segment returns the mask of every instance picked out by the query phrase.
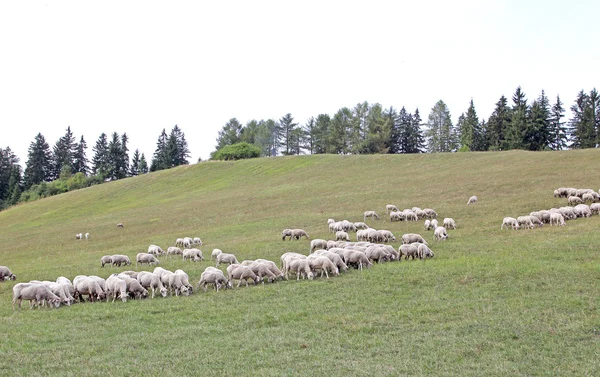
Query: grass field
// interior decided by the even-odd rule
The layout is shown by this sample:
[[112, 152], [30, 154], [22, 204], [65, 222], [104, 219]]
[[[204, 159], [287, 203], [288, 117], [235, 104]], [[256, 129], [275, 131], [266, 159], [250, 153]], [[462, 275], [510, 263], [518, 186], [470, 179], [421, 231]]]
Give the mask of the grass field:
[[[552, 197], [557, 187], [600, 188], [600, 150], [529, 153], [524, 151], [422, 155], [318, 156], [282, 157], [231, 162], [206, 162], [100, 185], [0, 211], [0, 265], [10, 266], [18, 281], [0, 283], [0, 375], [127, 376], [245, 375], [250, 376], [388, 376], [411, 375], [448, 376], [600, 376], [600, 216], [569, 221], [566, 226], [514, 231], [500, 230], [502, 218], [566, 205], [566, 200]], [[391, 230], [397, 237], [412, 232], [423, 234], [436, 254], [434, 260], [379, 264], [362, 272], [355, 270], [328, 280], [290, 281], [194, 295], [110, 303], [84, 303], [52, 310], [11, 310], [12, 287], [15, 283], [83, 274], [104, 276], [133, 267], [100, 268], [100, 256], [123, 253], [133, 258], [151, 244], [170, 247], [179, 236], [201, 236], [205, 258], [214, 247], [236, 254], [239, 260], [264, 258], [276, 261], [286, 251], [309, 253], [309, 240], [281, 242], [282, 228], [304, 228], [312, 238], [331, 238], [326, 219], [361, 221], [364, 210], [376, 210], [384, 220], [368, 222], [372, 227]], [[433, 242], [433, 234], [424, 230], [421, 222], [390, 223], [385, 216], [385, 204], [395, 204], [401, 209], [415, 206], [435, 208], [440, 218], [453, 217], [459, 226], [445, 242]], [[161, 258], [161, 267], [173, 270], [183, 267], [194, 285], [210, 262], [192, 263]], [[480, 197], [477, 206], [465, 205], [471, 194]], [[90, 241], [74, 239], [78, 232], [90, 232]]]

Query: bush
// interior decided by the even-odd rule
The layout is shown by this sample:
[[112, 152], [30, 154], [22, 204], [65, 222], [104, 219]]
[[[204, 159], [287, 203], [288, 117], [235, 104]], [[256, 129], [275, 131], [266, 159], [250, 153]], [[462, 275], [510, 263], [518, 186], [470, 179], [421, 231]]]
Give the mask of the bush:
[[246, 159], [260, 157], [261, 152], [260, 148], [254, 145], [244, 142], [240, 143], [225, 146], [219, 150], [212, 153], [210, 158], [213, 160], [233, 160]]

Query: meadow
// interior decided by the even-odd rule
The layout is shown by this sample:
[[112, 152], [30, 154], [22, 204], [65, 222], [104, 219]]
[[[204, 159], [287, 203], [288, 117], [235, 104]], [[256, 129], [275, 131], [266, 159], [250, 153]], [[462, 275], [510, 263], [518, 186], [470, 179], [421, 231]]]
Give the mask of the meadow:
[[[600, 375], [600, 216], [570, 221], [563, 227], [546, 226], [532, 230], [499, 230], [503, 217], [525, 215], [532, 211], [567, 205], [565, 198], [554, 198], [553, 190], [559, 187], [600, 189], [600, 149], [551, 152], [520, 151], [421, 155], [315, 156], [276, 157], [230, 162], [206, 162], [98, 185], [0, 211], [0, 265], [10, 266], [18, 280], [0, 283], [0, 375], [21, 376], [49, 375], [74, 376], [179, 376], [183, 375], [322, 376], [589, 376]], [[374, 228], [391, 230], [398, 240], [403, 233], [421, 233], [436, 254], [434, 259], [377, 264], [365, 271], [353, 270], [331, 279], [293, 280], [221, 291], [196, 292], [188, 297], [171, 297], [108, 303], [83, 303], [57, 309], [11, 310], [12, 286], [18, 282], [90, 275], [106, 276], [125, 269], [152, 270], [147, 267], [100, 267], [100, 256], [125, 253], [133, 260], [151, 244], [173, 246], [177, 237], [202, 237], [205, 262], [194, 263], [160, 257], [162, 268], [186, 270], [194, 286], [208, 265], [213, 247], [235, 254], [239, 260], [263, 258], [275, 261], [286, 251], [309, 253], [309, 240], [281, 241], [282, 228], [304, 228], [312, 238], [331, 239], [326, 219], [361, 221], [365, 210], [376, 210], [383, 220], [366, 220]], [[446, 241], [434, 242], [432, 232], [423, 230], [423, 222], [390, 222], [385, 213], [385, 204], [436, 209], [439, 219], [454, 217], [458, 226]], [[90, 232], [90, 240], [76, 240], [74, 234]], [[480, 198], [477, 205], [465, 205], [472, 194]]]

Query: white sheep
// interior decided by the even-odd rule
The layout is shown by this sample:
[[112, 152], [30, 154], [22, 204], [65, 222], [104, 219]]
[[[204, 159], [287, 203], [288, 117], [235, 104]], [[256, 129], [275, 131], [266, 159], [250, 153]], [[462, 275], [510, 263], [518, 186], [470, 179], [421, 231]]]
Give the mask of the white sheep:
[[448, 235], [445, 227], [441, 226], [439, 226], [435, 228], [434, 233], [434, 240], [438, 241], [445, 240], [448, 238]]
[[431, 222], [428, 218], [424, 223], [424, 227], [426, 230], [430, 230], [431, 228]]
[[294, 271], [297, 276], [298, 281], [301, 275], [303, 279], [307, 277], [310, 281], [315, 277], [307, 261], [305, 256], [305, 258], [291, 258], [286, 261], [286, 266], [285, 270], [286, 276], [289, 276], [289, 272]]
[[336, 232], [336, 241], [340, 241], [341, 240], [346, 241], [350, 241], [350, 239], [348, 233], [344, 231], [340, 231]]
[[456, 224], [454, 219], [452, 218], [444, 218], [443, 223], [443, 227], [447, 228], [448, 229], [456, 229]]
[[194, 245], [200, 246], [204, 245], [203, 244], [202, 240], [198, 237], [194, 237], [193, 240]]
[[208, 284], [213, 284], [217, 292], [223, 286], [226, 288], [232, 288], [232, 284], [227, 279], [222, 271], [216, 268], [208, 266], [202, 273], [201, 277], [196, 287], [197, 290], [201, 286], [203, 287], [203, 291], [206, 292]]
[[411, 256], [413, 260], [417, 257], [418, 257], [418, 246], [415, 242], [410, 244], [404, 244], [400, 246], [398, 251], [400, 256], [399, 260], [401, 260], [402, 256], [405, 256], [405, 260], [408, 260]]
[[595, 213], [600, 215], [600, 203], [594, 203], [590, 205], [590, 210], [593, 215]]
[[0, 266], [0, 281], [11, 280], [16, 280], [16, 275], [14, 275], [8, 267], [4, 266]]
[[434, 219], [437, 217], [437, 214], [435, 210], [428, 208], [423, 209], [423, 210], [426, 214], [427, 218]]
[[113, 303], [117, 297], [121, 298], [122, 302], [126, 302], [128, 297], [127, 290], [127, 285], [125, 281], [115, 276], [110, 276], [106, 281], [106, 298], [108, 302], [110, 296], [114, 297], [112, 301]]
[[242, 281], [244, 281], [247, 288], [248, 284], [248, 280], [246, 279], [251, 279], [255, 285], [263, 280], [260, 277], [254, 273], [250, 267], [239, 264], [232, 264], [227, 267], [227, 271], [228, 279], [231, 283], [234, 280], [238, 280], [237, 288], [241, 285]]
[[431, 229], [434, 229], [438, 227], [438, 223], [437, 219], [432, 219], [431, 222]]
[[51, 292], [49, 288], [42, 284], [34, 283], [17, 283], [13, 288], [13, 295], [12, 304], [13, 312], [15, 309], [15, 303], [17, 303], [20, 310], [22, 300], [30, 300], [30, 308], [32, 308], [34, 304], [37, 308], [41, 304], [46, 303], [50, 306], [54, 305], [56, 308], [59, 307], [61, 300], [58, 296]]
[[136, 281], [137, 279], [141, 286], [148, 290], [148, 289], [152, 289], [151, 299], [155, 297], [155, 291], [158, 290], [162, 297], [166, 297], [168, 292], [164, 286], [161, 280], [159, 275], [152, 272], [145, 271], [141, 271], [137, 276]]
[[222, 250], [218, 249], [214, 248], [211, 254], [211, 259], [215, 259], [216, 261], [217, 256], [222, 253]]
[[536, 219], [538, 218], [530, 215], [526, 216], [521, 216], [517, 217], [517, 221], [519, 225], [520, 226], [525, 228], [526, 229], [533, 229], [534, 227], [534, 225], [531, 219], [533, 218], [537, 218]]
[[184, 261], [188, 260], [190, 261], [197, 262], [204, 260], [201, 250], [194, 248], [190, 249], [184, 249], [182, 253], [183, 262]]
[[101, 257], [101, 267], [103, 267], [107, 264], [111, 264], [112, 266], [112, 256], [110, 255], [104, 255], [106, 256]]
[[298, 240], [300, 240], [301, 237], [306, 237], [304, 238], [309, 239], [309, 237], [307, 233], [302, 229], [292, 229], [292, 238]]
[[357, 230], [362, 229], [366, 229], [370, 227], [364, 222], [354, 222], [353, 224], [355, 229]]
[[339, 275], [339, 270], [335, 265], [328, 257], [316, 254], [312, 254], [306, 258], [310, 268], [315, 271], [321, 271], [321, 276], [322, 278], [324, 273], [328, 279], [329, 277], [329, 271], [335, 276]]
[[471, 196], [468, 200], [467, 205], [475, 204], [479, 201], [478, 200], [477, 196]]
[[146, 253], [138, 253], [136, 256], [136, 268], [138, 264], [144, 264], [153, 265], [161, 263], [159, 261], [154, 255]]
[[105, 298], [105, 294], [101, 287], [96, 280], [87, 276], [82, 275], [78, 275], [73, 279], [73, 284], [75, 291], [74, 297], [79, 298], [80, 302], [83, 301], [83, 295], [87, 295], [90, 302], [94, 302], [96, 300], [102, 300]]
[[388, 230], [379, 230], [379, 232], [383, 235], [384, 239], [384, 243], [385, 242], [395, 241], [396, 239], [392, 232]]
[[277, 278], [281, 279], [285, 278], [283, 273], [276, 265], [276, 263], [270, 260], [262, 259], [256, 259], [255, 262], [260, 263], [266, 265], [269, 269]]
[[81, 233], [77, 233], [76, 235], [76, 239], [81, 239], [83, 238], [83, 234]]
[[435, 257], [433, 252], [427, 245], [423, 244], [419, 244], [418, 247], [418, 257], [421, 259], [426, 259]]
[[388, 204], [387, 206], [386, 204], [386, 213], [388, 213], [396, 211], [400, 212], [399, 211], [399, 210], [396, 206], [392, 204]]
[[373, 265], [369, 260], [365, 253], [357, 250], [348, 249], [344, 249], [342, 257], [344, 262], [347, 266], [356, 266], [357, 269], [361, 270], [365, 267], [368, 268]]
[[402, 236], [402, 240], [403, 244], [407, 244], [416, 242], [423, 243], [427, 245], [427, 243], [423, 237], [421, 235], [412, 233], [407, 233], [409, 234], [405, 234]]
[[505, 226], [506, 228], [510, 227], [514, 230], [516, 230], [520, 228], [517, 219], [516, 219], [512, 217], [505, 217], [503, 220], [501, 227], [501, 229], [502, 231]]
[[317, 249], [327, 249], [327, 241], [322, 239], [312, 239], [310, 243], [311, 248], [310, 251], [311, 253], [315, 251]]
[[216, 267], [218, 267], [220, 263], [235, 264], [239, 264], [239, 263], [234, 254], [225, 253], [221, 253], [217, 255], [216, 262]]
[[160, 255], [164, 254], [164, 251], [159, 246], [155, 245], [150, 245], [148, 248], [147, 254]]
[[550, 215], [550, 226], [552, 226], [554, 224], [558, 226], [563, 226], [565, 225], [565, 221], [563, 215], [559, 213], [553, 212]]
[[373, 219], [379, 220], [380, 218], [375, 211], [365, 211], [364, 214], [364, 220], [362, 221], [366, 222], [366, 220], [369, 216], [372, 220]]
[[180, 269], [174, 271], [174, 274], [179, 275], [180, 275], [182, 284], [187, 287], [189, 293], [193, 293], [193, 287], [189, 282], [189, 278], [188, 274], [184, 271]]
[[290, 241], [291, 239], [292, 241], [292, 229], [285, 229], [281, 231], [282, 236], [282, 240], [285, 241], [288, 236]]
[[580, 197], [576, 196], [569, 196], [568, 199], [568, 204], [571, 205], [575, 204], [579, 204], [583, 203], [583, 201]]
[[111, 260], [112, 258], [112, 266], [118, 266], [120, 267], [122, 265], [131, 265], [131, 262], [128, 256], [119, 254], [115, 254], [117, 255], [112, 255]]

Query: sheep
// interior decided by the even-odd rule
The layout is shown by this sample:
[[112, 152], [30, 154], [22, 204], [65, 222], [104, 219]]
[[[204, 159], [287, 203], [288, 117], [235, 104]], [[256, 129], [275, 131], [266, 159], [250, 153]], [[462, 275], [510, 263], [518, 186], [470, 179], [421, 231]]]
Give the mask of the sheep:
[[362, 221], [366, 222], [366, 220], [369, 216], [372, 220], [373, 219], [379, 220], [380, 218], [375, 211], [365, 211], [364, 214], [364, 220]]
[[183, 244], [183, 238], [177, 238], [175, 242], [175, 246], [180, 248], [184, 247]]
[[64, 305], [70, 306], [74, 299], [70, 293], [68, 289], [61, 284], [55, 282], [49, 281], [43, 281], [33, 280], [29, 283], [34, 283], [41, 284], [45, 286], [53, 293], [60, 298], [60, 302], [66, 304]]
[[193, 244], [198, 246], [202, 246], [203, 244], [202, 240], [198, 237], [194, 237], [193, 240]]
[[388, 230], [379, 230], [379, 232], [383, 235], [384, 239], [384, 242], [395, 241], [396, 239], [392, 232]]
[[286, 261], [286, 267], [285, 272], [287, 277], [290, 271], [296, 272], [298, 281], [301, 275], [303, 279], [307, 277], [310, 281], [315, 277], [307, 261], [305, 256], [305, 258], [291, 258]]
[[418, 215], [413, 211], [409, 209], [407, 209], [403, 211], [404, 215], [406, 221], [418, 221]]
[[138, 253], [136, 256], [136, 268], [138, 264], [145, 264], [152, 265], [159, 264], [159, 261], [154, 255], [146, 253]]
[[425, 219], [424, 226], [425, 230], [430, 230], [431, 228], [431, 222], [428, 218], [426, 221]]
[[582, 198], [583, 202], [595, 202], [596, 200], [595, 196], [591, 193], [586, 193], [584, 194], [583, 194], [581, 198]]
[[355, 229], [357, 230], [362, 229], [366, 229], [370, 227], [365, 223], [363, 222], [354, 222], [353, 224]]
[[561, 207], [558, 209], [565, 219], [566, 220], [570, 219], [574, 219], [577, 217], [575, 213], [574, 212], [573, 207], [569, 207]]
[[117, 226], [119, 228], [124, 228], [124, 227], [123, 223], [117, 223], [116, 227]]
[[184, 248], [190, 248], [194, 245], [194, 241], [193, 238], [189, 237], [184, 237], [183, 240], [183, 244], [182, 244]]
[[187, 260], [196, 262], [204, 260], [201, 250], [194, 248], [190, 249], [184, 249], [182, 255], [183, 261]]
[[311, 248], [310, 251], [312, 253], [317, 249], [327, 249], [327, 241], [322, 239], [312, 239], [310, 243]]
[[350, 239], [348, 233], [343, 231], [339, 231], [337, 232], [336, 233], [336, 241], [342, 240], [349, 241], [350, 241]]
[[181, 294], [187, 296], [190, 292], [188, 288], [184, 283], [182, 274], [168, 273], [168, 287], [172, 296], [174, 291], [176, 296], [178, 296]]
[[255, 285], [263, 280], [260, 277], [254, 273], [250, 267], [237, 264], [231, 264], [226, 268], [228, 279], [231, 283], [234, 280], [238, 280], [237, 288], [241, 285], [242, 281], [245, 281], [246, 287], [249, 285], [247, 279], [252, 279]]
[[579, 217], [590, 217], [592, 214], [591, 210], [589, 205], [584, 204], [577, 204], [573, 209], [574, 213]]
[[377, 230], [373, 229], [368, 229], [367, 232], [367, 241], [375, 243], [379, 242], [383, 242], [385, 241], [385, 237], [383, 233]]
[[593, 215], [595, 213], [600, 215], [600, 203], [594, 203], [590, 205], [590, 210]]
[[239, 264], [239, 263], [234, 254], [225, 253], [221, 253], [217, 255], [216, 262], [216, 267], [218, 267], [220, 263], [235, 264]]
[[402, 236], [402, 240], [403, 244], [407, 244], [416, 242], [423, 243], [427, 245], [429, 245], [421, 235], [412, 233], [407, 233], [409, 234], [405, 234]]
[[138, 272], [129, 270], [130, 271], [124, 271], [120, 273], [128, 276], [136, 280], [139, 273]]
[[119, 254], [115, 254], [117, 255], [112, 255], [112, 266], [118, 266], [120, 267], [122, 265], [131, 265], [131, 262], [128, 256]]
[[212, 253], [211, 254], [211, 259], [216, 259], [218, 255], [222, 253], [222, 250], [218, 249], [213, 249]]
[[60, 298], [52, 292], [49, 288], [42, 284], [34, 283], [17, 283], [13, 288], [12, 310], [15, 311], [15, 303], [17, 303], [20, 310], [21, 308], [21, 304], [24, 299], [30, 301], [30, 310], [34, 305], [39, 308], [40, 304], [46, 303], [50, 306], [54, 305], [54, 307], [58, 308], [60, 304]]
[[405, 221], [406, 219], [404, 212], [396, 211], [389, 213], [390, 221], [391, 222], [401, 221]]
[[76, 235], [76, 239], [81, 239], [83, 238], [83, 234], [81, 233], [77, 233]]
[[505, 217], [503, 220], [501, 227], [501, 229], [502, 231], [504, 227], [508, 228], [509, 226], [514, 230], [516, 230], [520, 228], [520, 227], [516, 218], [510, 217]]
[[107, 264], [111, 264], [112, 266], [112, 256], [110, 255], [104, 255], [106, 256], [101, 257], [101, 267], [103, 267]]
[[365, 254], [370, 261], [373, 262], [378, 262], [376, 263], [384, 262], [391, 259], [392, 257], [386, 249], [379, 245], [375, 245], [368, 247], [365, 252]]
[[106, 288], [106, 280], [103, 278], [97, 276], [91, 275], [90, 274], [89, 278], [93, 280], [99, 285], [103, 292]]
[[276, 278], [283, 279], [284, 275], [282, 271], [276, 266], [275, 262], [269, 260], [263, 259], [256, 259], [255, 262], [260, 263], [266, 265], [269, 269], [276, 277]]
[[305, 258], [309, 266], [314, 272], [321, 271], [320, 277], [323, 277], [324, 273], [328, 280], [329, 276], [328, 270], [335, 276], [339, 275], [339, 270], [331, 260], [325, 256], [313, 254]]
[[565, 225], [565, 221], [563, 215], [559, 213], [554, 212], [550, 214], [550, 225], [551, 227], [554, 223], [555, 224], [558, 226], [563, 226]]
[[435, 228], [434, 233], [434, 240], [438, 241], [445, 240], [448, 238], [448, 235], [445, 227], [441, 226], [439, 226]]
[[518, 224], [526, 229], [533, 229], [534, 227], [533, 219], [535, 218], [536, 220], [541, 222], [538, 218], [530, 215], [526, 216], [521, 216], [517, 217], [517, 220]]
[[437, 216], [437, 214], [435, 210], [428, 208], [426, 208], [422, 210], [426, 213], [426, 217], [430, 219], [435, 219]]
[[580, 197], [576, 196], [569, 196], [568, 199], [568, 204], [571, 205], [575, 204], [579, 204], [583, 203], [583, 201]]
[[188, 292], [189, 293], [193, 293], [193, 287], [189, 282], [189, 277], [187, 273], [180, 269], [174, 271], [174, 274], [179, 275], [180, 275], [181, 279], [181, 281], [186, 288], [187, 286]]
[[0, 281], [11, 280], [16, 280], [16, 275], [14, 275], [8, 267], [4, 266], [0, 266]]
[[468, 200], [467, 205], [475, 204], [479, 201], [478, 200], [477, 196], [471, 196]]
[[338, 269], [339, 272], [346, 272], [348, 269], [347, 265], [344, 262], [341, 256], [333, 252], [326, 250], [319, 250], [314, 253], [316, 253], [320, 255], [322, 255], [330, 259], [333, 263]]
[[538, 218], [530, 215], [529, 217], [531, 222], [534, 226], [537, 225], [538, 227], [542, 227], [543, 226], [543, 222]]
[[433, 229], [436, 230], [434, 229], [438, 226], [438, 222], [437, 219], [432, 219], [431, 222], [431, 229]]
[[214, 284], [215, 290], [218, 291], [223, 285], [226, 288], [232, 288], [231, 282], [227, 279], [222, 271], [213, 267], [207, 267], [202, 273], [199, 281], [196, 287], [197, 290], [201, 286], [203, 287], [203, 291], [206, 293], [207, 288], [206, 288], [208, 284]]
[[307, 233], [302, 229], [292, 229], [292, 238], [298, 240], [300, 240], [301, 237], [306, 237], [306, 239], [309, 239], [309, 237]]
[[292, 230], [290, 229], [285, 229], [281, 232], [282, 236], [282, 240], [285, 241], [287, 236], [288, 238], [289, 236], [289, 240], [292, 240], [293, 236], [292, 235]]
[[405, 260], [408, 260], [410, 256], [414, 260], [418, 255], [418, 246], [414, 243], [410, 243], [412, 244], [404, 244], [399, 247], [400, 261], [402, 256], [405, 256]]
[[386, 213], [395, 212], [399, 212], [399, 210], [396, 206], [392, 204], [388, 204], [387, 206], [386, 204]]
[[[366, 241], [368, 238], [368, 229], [361, 229], [356, 232], [357, 241]], [[323, 249], [329, 249], [330, 242], [328, 240], [327, 246], [329, 246]]]
[[363, 266], [369, 268], [372, 264], [367, 257], [366, 254], [360, 251], [354, 250], [345, 249], [342, 256], [345, 264], [348, 266], [356, 266], [356, 268], [362, 270]]
[[183, 255], [182, 249], [176, 246], [169, 246], [166, 252], [166, 256], [169, 257], [175, 255]]
[[80, 302], [84, 301], [82, 295], [87, 295], [90, 302], [93, 302], [97, 299], [102, 300], [106, 297], [104, 292], [96, 280], [88, 276], [79, 275], [74, 278], [73, 283], [75, 293], [74, 297], [79, 299]]
[[261, 278], [263, 285], [265, 282], [265, 278], [267, 278], [269, 282], [273, 282], [278, 276], [270, 270], [267, 264], [251, 260], [242, 261], [241, 265], [249, 267], [255, 274]]
[[142, 286], [138, 280], [125, 275], [120, 274], [119, 278], [125, 281], [127, 289], [128, 294], [136, 299], [143, 298], [148, 298], [148, 291]]
[[424, 259], [433, 258], [434, 257], [434, 253], [427, 245], [423, 244], [420, 244], [416, 247], [418, 248], [417, 255], [420, 259]]
[[138, 274], [136, 279], [140, 284], [143, 287], [147, 290], [151, 288], [152, 290], [151, 298], [155, 298], [155, 291], [158, 289], [162, 297], [166, 297], [168, 292], [164, 286], [161, 280], [159, 275], [152, 272], [142, 271]]
[[85, 233], [85, 239], [88, 240], [89, 238], [89, 233]]
[[115, 276], [110, 276], [106, 281], [106, 298], [108, 302], [110, 296], [114, 297], [113, 298], [112, 303], [118, 297], [125, 303], [128, 297], [127, 290], [127, 285], [125, 281]]
[[301, 254], [293, 252], [287, 252], [283, 254], [280, 256], [281, 269], [285, 274], [287, 280], [288, 276], [288, 271], [289, 273], [288, 265], [292, 258], [293, 259], [305, 259], [306, 255]]
[[147, 254], [157, 255], [161, 255], [165, 253], [164, 252], [159, 246], [155, 245], [150, 245], [148, 248]]
[[61, 276], [56, 279], [56, 283], [63, 287], [63, 289], [70, 300], [72, 303], [74, 300], [75, 292], [74, 287], [72, 283], [68, 278]]
[[452, 229], [456, 229], [456, 224], [454, 219], [452, 218], [444, 218], [443, 222], [443, 226], [447, 228], [447, 229], [451, 228]]

